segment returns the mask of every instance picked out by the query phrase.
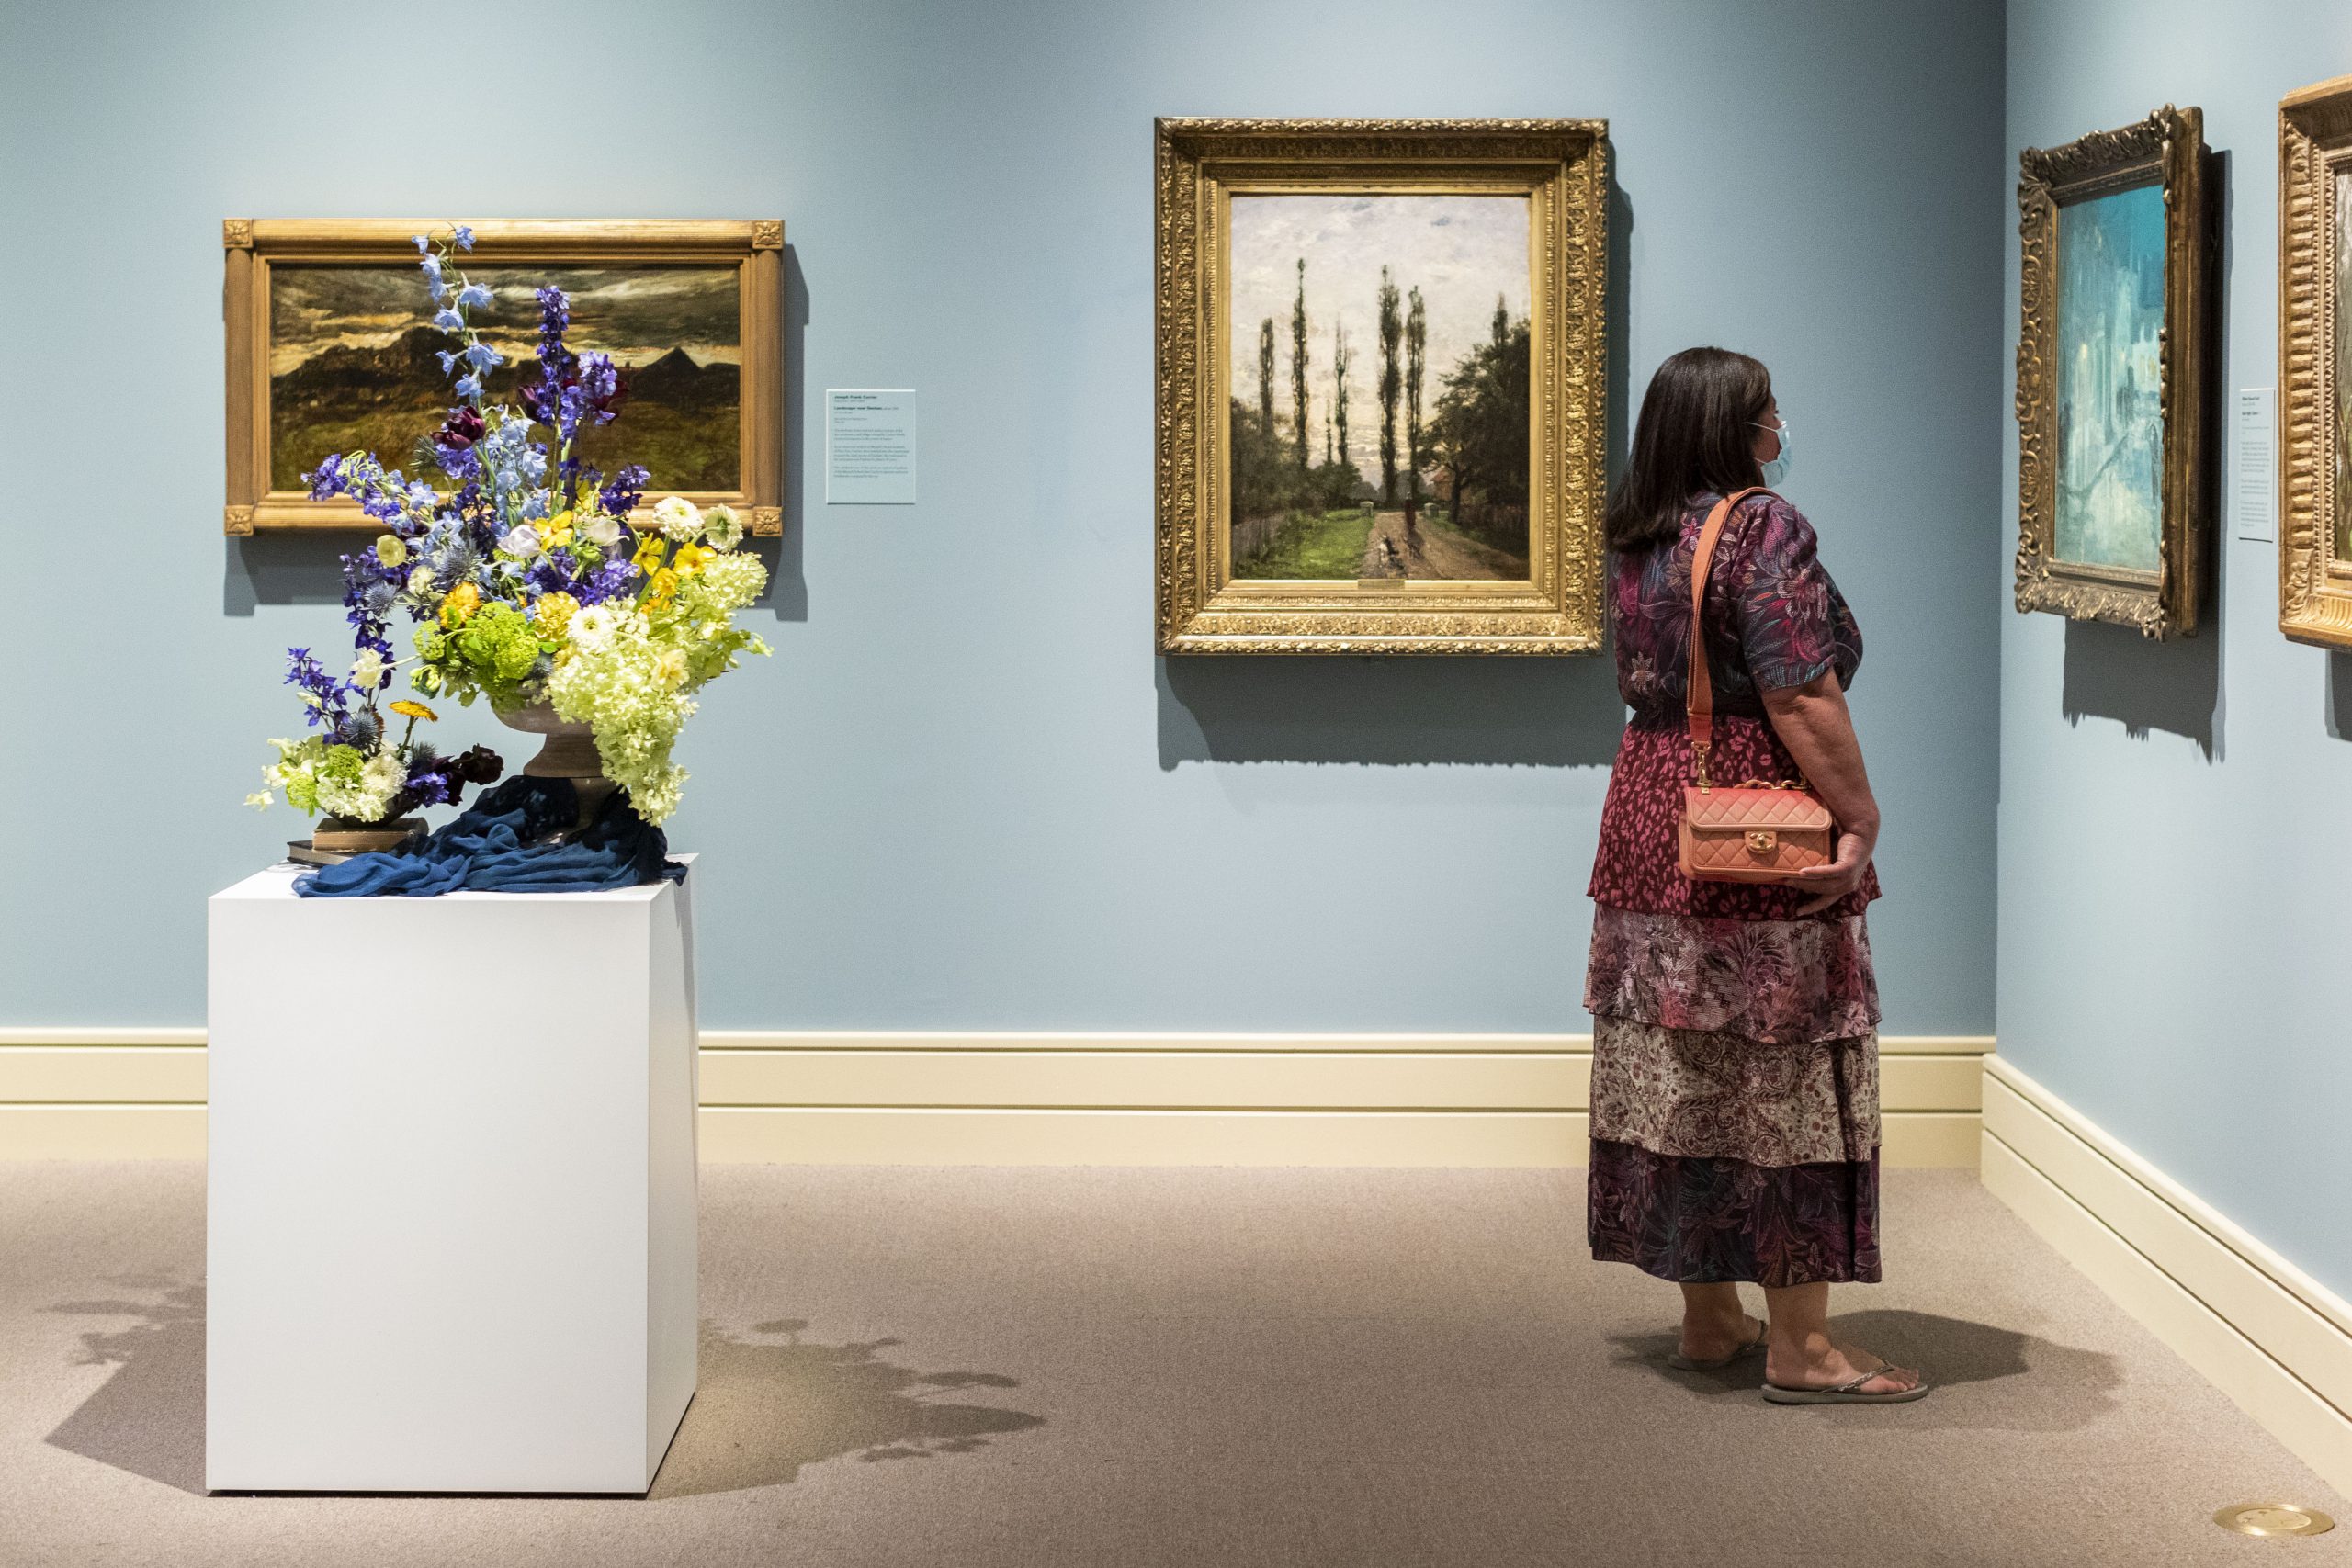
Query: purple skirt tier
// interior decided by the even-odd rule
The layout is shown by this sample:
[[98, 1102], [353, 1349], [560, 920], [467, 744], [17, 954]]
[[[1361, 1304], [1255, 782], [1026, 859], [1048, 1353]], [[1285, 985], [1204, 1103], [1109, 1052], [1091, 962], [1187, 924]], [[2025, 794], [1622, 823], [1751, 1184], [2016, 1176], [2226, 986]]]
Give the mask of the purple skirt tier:
[[1765, 1167], [1741, 1159], [1659, 1154], [1630, 1144], [1594, 1139], [1589, 1181], [1589, 1236], [1597, 1260], [1629, 1263], [1660, 1279], [1683, 1283], [1748, 1281], [1773, 1288], [1816, 1282], [1877, 1282], [1881, 1277], [1877, 1228], [1879, 1156], [1874, 1148], [1867, 1159]]

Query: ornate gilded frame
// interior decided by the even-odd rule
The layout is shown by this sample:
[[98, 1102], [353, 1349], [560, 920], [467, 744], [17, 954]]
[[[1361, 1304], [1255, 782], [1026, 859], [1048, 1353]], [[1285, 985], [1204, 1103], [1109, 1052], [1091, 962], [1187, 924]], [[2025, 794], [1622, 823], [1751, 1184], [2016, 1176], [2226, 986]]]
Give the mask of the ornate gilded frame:
[[2280, 630], [2291, 639], [2333, 647], [2352, 647], [2352, 561], [2335, 555], [2336, 521], [2352, 503], [2352, 388], [2345, 384], [2342, 338], [2352, 330], [2339, 282], [2345, 261], [2342, 226], [2349, 220], [2340, 186], [2352, 176], [2352, 75], [2302, 88], [2281, 101], [2279, 114]]
[[[1600, 521], [1605, 496], [1608, 146], [1604, 119], [1356, 120], [1163, 118], [1156, 122], [1157, 645], [1161, 653], [1410, 654], [1595, 652], [1601, 645]], [[1531, 198], [1531, 577], [1522, 582], [1229, 580], [1227, 248], [1230, 197], [1235, 192], [1522, 193]]]
[[[2203, 604], [2213, 527], [2211, 352], [2215, 230], [2200, 108], [2166, 106], [2134, 125], [2090, 135], [2054, 149], [2028, 149], [2020, 154], [2021, 313], [2015, 404], [2019, 443], [2019, 537], [2015, 566], [2015, 607], [2132, 626], [2152, 638], [2195, 635]], [[2057, 450], [2057, 231], [2060, 209], [2078, 200], [2152, 183], [2162, 185], [2165, 214], [2165, 278], [2160, 394], [2164, 436], [2159, 478], [2162, 517], [2158, 568], [2144, 571], [2060, 560], [2055, 556]]]
[[[733, 264], [740, 271], [742, 364], [740, 490], [690, 494], [697, 504], [729, 503], [741, 511], [753, 535], [780, 535], [783, 437], [781, 267], [785, 229], [782, 220], [747, 220], [478, 221], [472, 224], [477, 244], [468, 258], [504, 264], [582, 265], [635, 263]], [[278, 263], [366, 263], [416, 260], [411, 235], [447, 226], [439, 220], [223, 220], [226, 403], [226, 491], [222, 530], [232, 536], [276, 529], [349, 529], [368, 525], [356, 502], [313, 501], [304, 491], [270, 490], [270, 271]]]

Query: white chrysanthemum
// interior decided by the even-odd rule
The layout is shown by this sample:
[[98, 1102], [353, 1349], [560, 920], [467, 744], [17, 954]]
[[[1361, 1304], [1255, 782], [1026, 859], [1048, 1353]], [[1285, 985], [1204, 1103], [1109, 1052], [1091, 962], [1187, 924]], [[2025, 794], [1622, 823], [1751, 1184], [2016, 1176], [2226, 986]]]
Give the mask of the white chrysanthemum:
[[722, 503], [712, 507], [704, 515], [705, 536], [711, 545], [721, 551], [731, 550], [741, 541], [744, 530], [739, 516], [733, 509]]
[[526, 558], [533, 557], [540, 552], [542, 542], [538, 531], [529, 524], [519, 524], [499, 538], [496, 545], [499, 549], [512, 555]]
[[661, 532], [673, 542], [683, 543], [692, 541], [702, 529], [704, 520], [696, 508], [683, 497], [673, 495], [663, 498], [653, 506], [654, 520]]
[[601, 604], [587, 606], [576, 612], [568, 622], [569, 637], [573, 644], [585, 651], [602, 648], [614, 635], [617, 619], [611, 609]]
[[610, 549], [618, 544], [621, 533], [620, 523], [609, 515], [598, 513], [578, 525], [577, 531], [580, 536], [601, 549]]
[[407, 587], [410, 593], [421, 598], [430, 595], [435, 583], [435, 573], [430, 566], [419, 565], [412, 570], [407, 581]]
[[379, 684], [385, 671], [385, 662], [379, 651], [371, 648], [362, 649], [355, 659], [350, 672], [351, 682], [362, 690], [373, 690]]

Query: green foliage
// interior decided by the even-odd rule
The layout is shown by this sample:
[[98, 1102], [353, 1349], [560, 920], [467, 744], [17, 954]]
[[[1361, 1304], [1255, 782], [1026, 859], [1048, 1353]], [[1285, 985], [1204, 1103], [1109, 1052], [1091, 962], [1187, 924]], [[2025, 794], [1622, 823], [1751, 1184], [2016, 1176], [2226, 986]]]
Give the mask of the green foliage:
[[1356, 579], [1374, 519], [1357, 506], [1294, 514], [1264, 550], [1235, 566], [1235, 578], [1265, 580]]
[[1446, 470], [1455, 524], [1475, 533], [1483, 529], [1498, 536], [1496, 542], [1523, 552], [1530, 476], [1531, 337], [1527, 321], [1510, 322], [1498, 306], [1499, 329], [1493, 340], [1470, 351], [1445, 378], [1430, 429], [1430, 457]]
[[1418, 501], [1420, 491], [1420, 470], [1427, 457], [1423, 439], [1422, 402], [1427, 331], [1424, 301], [1418, 285], [1409, 291], [1409, 307], [1404, 328], [1407, 356], [1405, 385], [1407, 421], [1406, 471], [1411, 496]]
[[1378, 394], [1381, 407], [1381, 430], [1379, 446], [1381, 468], [1381, 499], [1383, 505], [1393, 505], [1396, 499], [1398, 470], [1396, 416], [1402, 379], [1397, 355], [1403, 327], [1399, 311], [1400, 297], [1388, 267], [1383, 266], [1377, 301], [1379, 355]]
[[1304, 290], [1305, 262], [1303, 256], [1297, 259], [1298, 283], [1292, 321], [1292, 357], [1291, 367], [1294, 404], [1294, 444], [1296, 467], [1303, 471], [1307, 468], [1306, 434], [1309, 423], [1308, 357], [1307, 342], [1308, 324]]

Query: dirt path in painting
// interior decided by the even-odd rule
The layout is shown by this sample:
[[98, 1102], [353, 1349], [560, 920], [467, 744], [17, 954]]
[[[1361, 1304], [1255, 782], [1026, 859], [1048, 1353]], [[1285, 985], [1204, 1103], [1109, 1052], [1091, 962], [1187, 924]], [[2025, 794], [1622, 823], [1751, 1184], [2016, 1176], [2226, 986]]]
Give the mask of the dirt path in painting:
[[1359, 577], [1454, 581], [1510, 581], [1525, 577], [1525, 567], [1501, 552], [1455, 532], [1434, 527], [1423, 517], [1408, 547], [1402, 509], [1377, 513], [1360, 565]]

